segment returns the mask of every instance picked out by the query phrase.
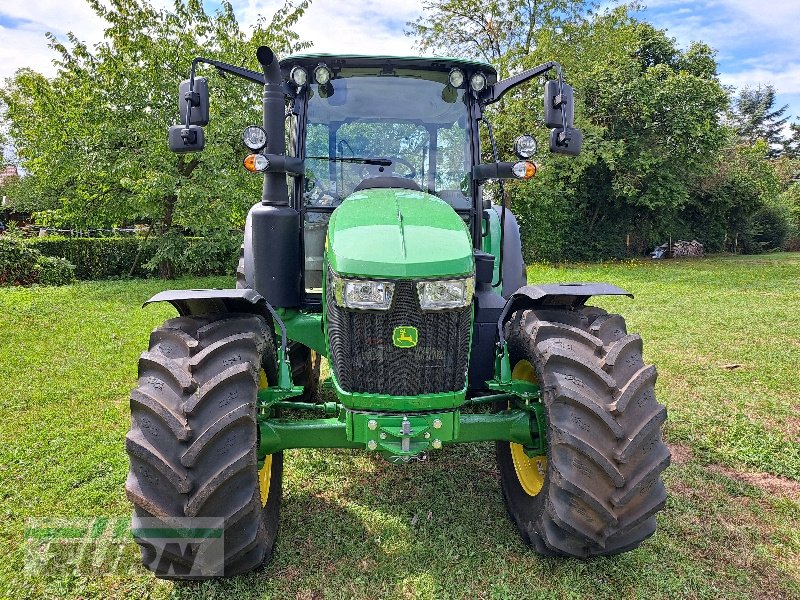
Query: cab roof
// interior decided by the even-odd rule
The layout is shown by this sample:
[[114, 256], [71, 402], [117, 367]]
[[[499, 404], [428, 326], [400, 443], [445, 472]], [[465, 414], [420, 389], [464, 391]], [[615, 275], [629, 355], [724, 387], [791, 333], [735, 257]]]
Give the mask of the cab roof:
[[379, 55], [336, 54], [322, 53], [301, 53], [285, 57], [280, 62], [282, 68], [287, 69], [294, 65], [300, 65], [307, 68], [316, 66], [319, 62], [324, 62], [327, 66], [335, 68], [348, 66], [369, 67], [389, 66], [410, 69], [435, 70], [449, 70], [456, 67], [470, 71], [480, 71], [485, 72], [492, 84], [497, 78], [496, 69], [490, 64], [480, 61], [462, 58], [433, 56], [429, 57], [419, 57]]

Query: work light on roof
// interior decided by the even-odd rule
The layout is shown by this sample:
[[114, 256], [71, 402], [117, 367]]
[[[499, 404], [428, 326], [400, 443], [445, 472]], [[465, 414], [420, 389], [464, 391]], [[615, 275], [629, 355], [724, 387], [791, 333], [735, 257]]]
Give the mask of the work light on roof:
[[449, 73], [448, 80], [450, 85], [455, 88], [461, 88], [464, 84], [466, 79], [464, 73], [461, 69], [457, 68], [453, 68]]
[[328, 66], [321, 64], [315, 68], [314, 73], [314, 77], [316, 82], [321, 85], [325, 85], [329, 83], [333, 76], [332, 72]]
[[487, 86], [488, 81], [486, 75], [481, 72], [475, 72], [470, 79], [470, 86], [474, 92], [479, 93], [483, 91]]
[[308, 73], [304, 67], [296, 66], [291, 69], [290, 74], [290, 79], [296, 86], [301, 87], [305, 85], [308, 81]]

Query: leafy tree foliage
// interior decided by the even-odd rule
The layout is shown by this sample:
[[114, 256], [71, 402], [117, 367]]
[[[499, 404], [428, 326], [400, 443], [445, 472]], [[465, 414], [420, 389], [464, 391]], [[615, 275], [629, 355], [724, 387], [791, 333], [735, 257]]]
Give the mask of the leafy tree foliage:
[[172, 277], [172, 263], [183, 244], [176, 240], [185, 229], [208, 235], [229, 236], [229, 227], [242, 225], [248, 207], [259, 197], [259, 181], [237, 167], [241, 162], [240, 130], [247, 124], [260, 121], [258, 86], [209, 72], [212, 122], [207, 129], [207, 148], [202, 154], [174, 155], [166, 148], [166, 129], [178, 120], [177, 84], [188, 76], [192, 58], [201, 56], [256, 68], [255, 49], [264, 43], [283, 54], [304, 46], [291, 30], [307, 6], [307, 1], [286, 4], [268, 20], [263, 17], [249, 35], [242, 30], [228, 1], [215, 14], [207, 14], [200, 0], [177, 0], [172, 10], [157, 10], [145, 0], [87, 0], [95, 12], [108, 23], [104, 40], [91, 48], [70, 33], [65, 42], [49, 36], [51, 48], [57, 53], [57, 75], [51, 80], [29, 69], [19, 70], [0, 94], [11, 137], [27, 174], [21, 196], [29, 202], [38, 197], [41, 208], [58, 208], [57, 217], [73, 225], [99, 227], [144, 220], [164, 234], [159, 263], [161, 276]]
[[559, 28], [579, 21], [592, 5], [582, 0], [491, 0], [487, 2], [478, 0], [427, 0], [422, 3], [423, 13], [417, 20], [408, 23], [407, 35], [416, 36], [421, 51], [444, 50], [455, 56], [469, 56], [483, 60], [496, 66], [501, 76], [505, 76], [526, 56], [535, 49], [538, 34], [545, 29]]
[[[798, 135], [784, 143], [782, 161], [769, 161], [780, 153], [786, 107], [776, 108], [774, 87], [747, 88], [732, 102], [719, 82], [714, 50], [701, 42], [682, 49], [664, 32], [632, 17], [626, 5], [597, 13], [589, 2], [561, 0], [490, 2], [484, 5], [470, 0], [428, 0], [422, 17], [409, 25], [408, 34], [418, 36], [421, 50], [441, 50], [488, 61], [498, 66], [501, 78], [550, 60], [558, 60], [576, 91], [576, 123], [584, 132], [583, 152], [575, 159], [539, 153], [539, 173], [533, 181], [507, 184], [513, 206], [521, 224], [528, 259], [589, 259], [639, 253], [672, 237], [700, 238], [711, 251], [727, 250], [752, 251], [779, 247], [790, 234], [796, 188]], [[500, 151], [507, 159], [515, 136], [525, 131], [534, 132], [541, 141], [549, 135], [540, 120], [542, 87], [531, 83], [514, 91], [489, 111]]]

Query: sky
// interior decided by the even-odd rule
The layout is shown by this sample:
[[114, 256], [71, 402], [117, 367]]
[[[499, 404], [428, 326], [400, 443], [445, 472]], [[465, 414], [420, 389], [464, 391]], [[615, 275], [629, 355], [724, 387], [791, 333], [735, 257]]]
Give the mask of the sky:
[[[684, 48], [693, 40], [701, 40], [716, 49], [721, 82], [737, 87], [772, 84], [777, 88], [779, 106], [790, 104], [787, 114], [800, 123], [800, 0], [641, 0], [644, 7], [637, 16], [668, 32]], [[371, 54], [414, 54], [413, 40], [403, 34], [406, 22], [415, 19], [421, 13], [421, 0], [314, 0], [296, 28], [301, 38], [313, 42], [314, 51], [335, 53], [344, 52]], [[48, 48], [45, 33], [50, 31], [62, 40], [70, 30], [80, 39], [90, 44], [101, 41], [104, 24], [91, 10], [85, 0], [0, 0], [0, 82], [21, 67], [30, 67], [48, 75], [55, 73], [51, 62], [55, 54]], [[232, 0], [238, 20], [245, 25], [255, 22], [259, 14], [271, 15], [284, 0]], [[156, 5], [169, 6], [170, 0], [150, 0]], [[213, 0], [204, 0], [207, 7], [213, 5]]]

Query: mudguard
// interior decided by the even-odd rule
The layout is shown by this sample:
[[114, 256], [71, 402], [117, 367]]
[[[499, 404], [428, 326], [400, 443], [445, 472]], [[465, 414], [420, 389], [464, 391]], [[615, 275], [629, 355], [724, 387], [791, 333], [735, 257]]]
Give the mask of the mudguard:
[[[502, 269], [502, 297], [508, 298], [527, 283], [526, 267], [523, 260], [520, 229], [515, 216], [510, 209], [506, 209], [505, 216], [502, 252], [503, 256]], [[501, 206], [492, 205], [498, 216], [502, 218], [503, 212]]]
[[604, 283], [577, 282], [572, 283], [529, 285], [520, 288], [508, 299], [498, 321], [498, 336], [501, 346], [504, 342], [503, 327], [505, 323], [515, 311], [527, 308], [550, 307], [570, 308], [574, 309], [582, 307], [590, 297], [600, 295], [623, 295], [633, 299], [634, 295], [612, 284]]
[[576, 308], [584, 305], [590, 297], [600, 295], [622, 295], [633, 298], [633, 294], [611, 284], [605, 283], [596, 283], [578, 282], [572, 283], [529, 285], [522, 287], [512, 294], [507, 303], [506, 308], [518, 304], [522, 307], [526, 304], [533, 306], [568, 306]]
[[169, 290], [161, 292], [144, 302], [143, 306], [153, 303], [162, 302], [167, 302], [173, 305], [181, 316], [186, 316], [225, 312], [239, 312], [260, 314], [266, 317], [272, 315], [264, 298], [253, 289], [193, 289], [191, 290]]
[[181, 316], [187, 316], [229, 312], [234, 313], [250, 313], [262, 316], [279, 327], [281, 334], [281, 344], [282, 356], [287, 356], [287, 338], [285, 325], [280, 317], [266, 299], [251, 288], [240, 289], [205, 289], [171, 290], [160, 292], [143, 303], [143, 307], [151, 303], [168, 302], [173, 305]]

